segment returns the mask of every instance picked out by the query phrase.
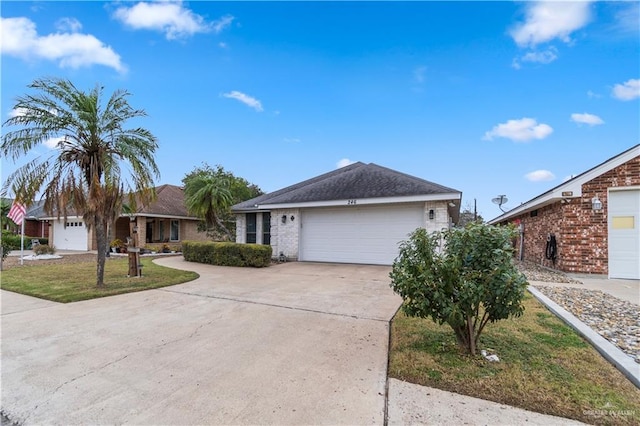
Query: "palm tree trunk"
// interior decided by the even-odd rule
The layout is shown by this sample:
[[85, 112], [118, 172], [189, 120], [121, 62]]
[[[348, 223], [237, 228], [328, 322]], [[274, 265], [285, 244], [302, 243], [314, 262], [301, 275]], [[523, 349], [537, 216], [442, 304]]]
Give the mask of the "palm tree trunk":
[[106, 257], [107, 237], [107, 224], [104, 218], [96, 217], [95, 226], [97, 249], [97, 282], [96, 284], [98, 288], [104, 288], [104, 274]]

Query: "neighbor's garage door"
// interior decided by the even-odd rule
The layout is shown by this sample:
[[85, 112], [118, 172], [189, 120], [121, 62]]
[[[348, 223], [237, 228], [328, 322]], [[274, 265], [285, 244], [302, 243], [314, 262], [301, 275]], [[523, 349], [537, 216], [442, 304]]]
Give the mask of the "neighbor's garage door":
[[609, 278], [640, 279], [640, 190], [621, 190], [619, 191], [610, 191], [608, 197], [608, 231], [609, 243], [608, 247], [609, 255]]
[[53, 244], [56, 249], [71, 250], [79, 250], [84, 251], [88, 250], [87, 242], [88, 240], [87, 230], [82, 220], [80, 219], [68, 219], [66, 229], [64, 226], [64, 222], [61, 220], [57, 220], [53, 222]]
[[410, 204], [404, 205], [370, 206], [355, 206], [340, 208], [321, 208], [302, 211], [300, 250], [300, 259], [306, 261], [375, 264], [390, 265], [399, 253], [398, 242], [408, 239], [407, 235], [417, 228], [423, 226], [423, 204]]

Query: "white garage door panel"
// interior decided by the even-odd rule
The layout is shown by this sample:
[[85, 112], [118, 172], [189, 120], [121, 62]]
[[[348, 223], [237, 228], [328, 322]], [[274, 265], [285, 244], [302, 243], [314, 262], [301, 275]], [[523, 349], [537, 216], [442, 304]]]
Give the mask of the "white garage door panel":
[[61, 250], [78, 250], [85, 251], [89, 249], [87, 244], [88, 238], [87, 230], [82, 220], [80, 219], [68, 219], [66, 229], [64, 226], [64, 222], [60, 220], [53, 221], [53, 244], [55, 248]]
[[640, 279], [640, 190], [624, 190], [622, 191], [609, 191], [608, 201], [609, 273], [609, 278]]
[[401, 206], [377, 206], [334, 208], [306, 210], [302, 212], [301, 245], [300, 260], [348, 263], [358, 263], [390, 265], [397, 256], [399, 242], [407, 239], [408, 234], [422, 225], [423, 217], [422, 203]]

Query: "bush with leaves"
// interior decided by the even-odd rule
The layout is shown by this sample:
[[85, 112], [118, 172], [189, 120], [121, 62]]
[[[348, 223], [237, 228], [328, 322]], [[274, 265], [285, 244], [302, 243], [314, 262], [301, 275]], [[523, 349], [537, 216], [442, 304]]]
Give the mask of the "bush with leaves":
[[514, 251], [511, 241], [516, 231], [511, 227], [498, 227], [477, 223], [471, 223], [464, 228], [452, 229], [429, 234], [422, 227], [411, 234], [409, 240], [402, 243], [399, 256], [395, 261], [390, 275], [392, 289], [404, 298], [403, 311], [410, 316], [431, 319], [440, 325], [447, 323], [454, 331], [458, 344], [475, 356], [480, 336], [487, 323], [522, 315], [524, 308], [521, 302], [527, 286], [526, 278], [515, 267], [512, 260]]
[[37, 255], [40, 255], [55, 254], [55, 248], [46, 244], [39, 244], [33, 248], [33, 252]]
[[11, 244], [9, 242], [5, 237], [3, 233], [0, 242], [2, 255], [1, 260], [3, 260], [7, 257], [10, 252], [12, 248]]

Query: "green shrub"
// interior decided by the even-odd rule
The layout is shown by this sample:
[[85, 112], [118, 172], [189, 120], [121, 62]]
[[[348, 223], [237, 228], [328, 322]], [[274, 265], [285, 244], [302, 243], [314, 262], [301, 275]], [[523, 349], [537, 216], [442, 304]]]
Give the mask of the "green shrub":
[[56, 250], [55, 249], [55, 248], [46, 244], [41, 244], [34, 247], [33, 250], [36, 255], [54, 254]]
[[394, 262], [390, 276], [392, 289], [404, 298], [403, 311], [409, 316], [431, 319], [441, 325], [447, 323], [454, 331], [459, 345], [470, 353], [475, 355], [481, 333], [487, 323], [522, 315], [524, 309], [522, 302], [528, 282], [525, 277], [517, 270], [512, 261], [514, 250], [510, 240], [516, 235], [514, 227], [498, 227], [472, 222], [462, 229], [452, 229], [430, 234], [422, 227], [412, 233], [409, 240], [400, 245], [400, 254]]
[[[20, 235], [12, 234], [4, 234], [3, 232], [2, 237], [2, 242], [12, 250], [20, 250], [21, 246], [21, 237]], [[25, 236], [25, 240], [26, 242], [26, 238]]]
[[[7, 246], [12, 250], [20, 250], [21, 246], [21, 234], [8, 234], [2, 233], [2, 245]], [[44, 238], [24, 236], [24, 248], [26, 249], [30, 248], [33, 240], [38, 240], [42, 244], [48, 244], [48, 238]]]
[[2, 260], [4, 260], [12, 249], [9, 244], [6, 240], [4, 234], [3, 234], [1, 242], [0, 241], [2, 252]]
[[269, 266], [271, 262], [272, 250], [271, 246], [255, 244], [243, 244], [228, 242], [183, 242], [182, 247], [184, 259], [188, 261], [222, 266], [261, 267]]

